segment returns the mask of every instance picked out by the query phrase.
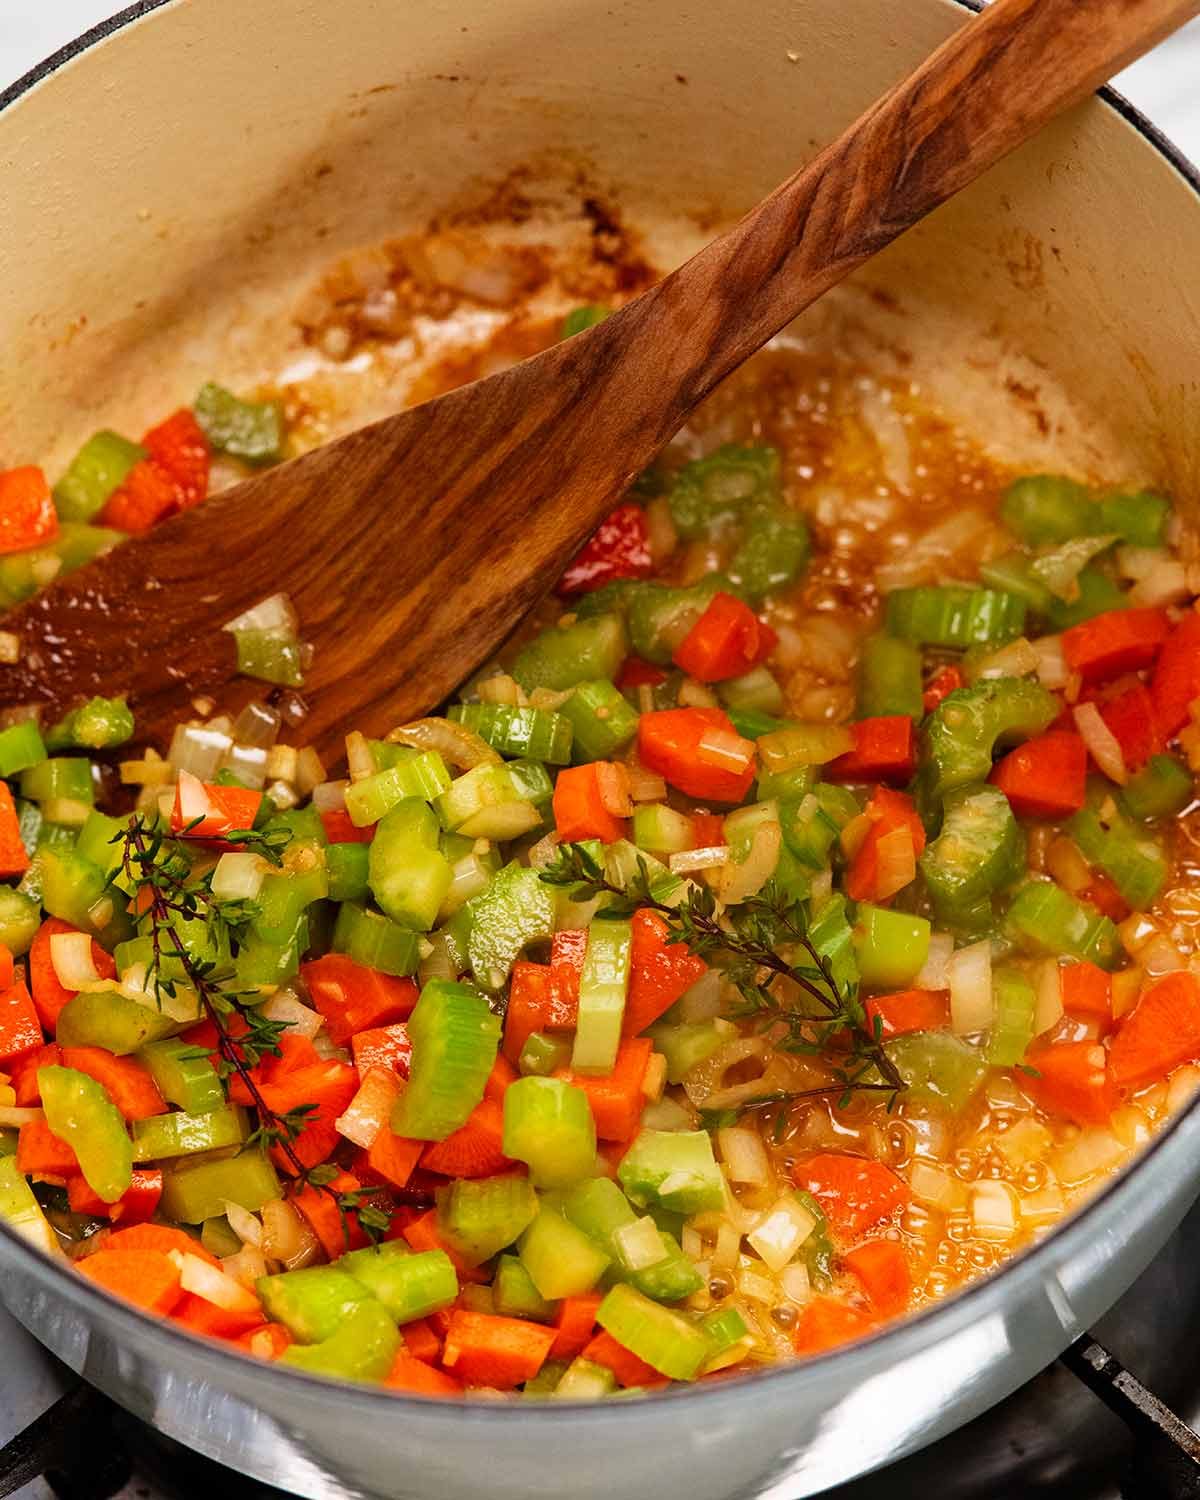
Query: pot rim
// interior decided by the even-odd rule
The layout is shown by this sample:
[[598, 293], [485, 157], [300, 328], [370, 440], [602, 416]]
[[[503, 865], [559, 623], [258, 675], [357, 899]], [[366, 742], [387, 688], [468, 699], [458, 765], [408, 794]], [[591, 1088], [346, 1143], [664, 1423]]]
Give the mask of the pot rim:
[[[876, 1373], [877, 1359], [890, 1354], [896, 1363], [938, 1341], [940, 1329], [948, 1333], [998, 1312], [1007, 1298], [1008, 1282], [1019, 1273], [1030, 1279], [1093, 1242], [1092, 1225], [1104, 1206], [1120, 1196], [1132, 1198], [1134, 1181], [1200, 1107], [1200, 1094], [1098, 1192], [1045, 1237], [996, 1270], [972, 1281], [947, 1298], [858, 1340], [792, 1364], [765, 1366], [726, 1382], [649, 1392], [638, 1404], [705, 1400], [744, 1404], [755, 1401], [767, 1382], [782, 1395], [785, 1381], [797, 1395], [819, 1393], [823, 1375], [833, 1361], [854, 1380]], [[0, 1219], [0, 1248], [20, 1261], [47, 1292], [64, 1299], [85, 1319], [103, 1315], [130, 1339], [149, 1340], [145, 1354], [169, 1366], [177, 1353], [243, 1368], [248, 1365], [281, 1396], [295, 1390], [297, 1379], [329, 1398], [363, 1403], [368, 1412], [419, 1412], [423, 1420], [499, 1427], [512, 1423], [515, 1414], [507, 1402], [446, 1401], [323, 1377], [262, 1361], [231, 1346], [200, 1339], [164, 1319], [155, 1318], [119, 1301], [32, 1247]], [[0, 114], [69, 63], [174, 0], [139, 0], [68, 42], [0, 92]], [[1156, 126], [1116, 89], [1106, 85], [1096, 92], [1099, 100], [1132, 127], [1177, 173], [1200, 200], [1200, 169]], [[624, 1423], [625, 1403], [595, 1399], [559, 1405], [540, 1402], [522, 1404], [521, 1419], [546, 1426], [581, 1418]], [[986, 0], [944, 0], [977, 15]]]

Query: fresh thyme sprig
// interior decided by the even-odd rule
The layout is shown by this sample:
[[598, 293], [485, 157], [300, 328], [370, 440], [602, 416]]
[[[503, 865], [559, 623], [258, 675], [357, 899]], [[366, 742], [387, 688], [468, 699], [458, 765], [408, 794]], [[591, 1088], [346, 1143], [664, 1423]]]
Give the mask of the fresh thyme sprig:
[[[691, 952], [706, 959], [728, 954], [723, 971], [741, 995], [740, 1016], [758, 1018], [768, 1029], [786, 1028], [776, 1042], [787, 1050], [820, 1055], [836, 1072], [836, 1082], [829, 1086], [764, 1097], [743, 1107], [754, 1107], [825, 1097], [846, 1098], [855, 1090], [887, 1093], [893, 1101], [906, 1084], [882, 1044], [878, 1026], [872, 1028], [858, 999], [839, 985], [827, 958], [817, 949], [799, 918], [798, 907], [787, 902], [771, 883], [758, 895], [719, 914], [714, 894], [706, 887], [695, 885], [675, 907], [657, 897], [647, 864], [639, 857], [636, 874], [622, 886], [609, 879], [599, 860], [583, 845], [562, 844], [554, 862], [539, 872], [545, 882], [566, 889], [577, 902], [605, 894], [614, 900], [602, 915], [623, 916], [646, 906], [665, 916], [671, 939], [683, 942]], [[812, 1004], [801, 1011], [774, 993], [772, 986], [780, 979], [790, 980]], [[850, 1048], [842, 1055], [831, 1055], [830, 1045], [835, 1036]], [[798, 963], [784, 954], [799, 949], [807, 960]]]

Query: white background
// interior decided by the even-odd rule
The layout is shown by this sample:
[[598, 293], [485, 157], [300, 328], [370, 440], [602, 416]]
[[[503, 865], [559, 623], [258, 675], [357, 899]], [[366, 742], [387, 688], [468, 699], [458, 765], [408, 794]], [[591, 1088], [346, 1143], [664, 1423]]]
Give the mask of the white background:
[[[1200, 164], [1200, 24], [1198, 20], [1120, 77], [1118, 87], [1195, 161]], [[119, 9], [111, 0], [0, 0], [0, 89], [87, 28]], [[265, 0], [245, 0], [247, 4]]]

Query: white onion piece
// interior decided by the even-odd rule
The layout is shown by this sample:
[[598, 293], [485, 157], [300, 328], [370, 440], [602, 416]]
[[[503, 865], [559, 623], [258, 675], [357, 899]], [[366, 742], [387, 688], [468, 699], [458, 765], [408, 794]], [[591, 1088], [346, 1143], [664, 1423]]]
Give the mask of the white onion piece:
[[265, 1257], [259, 1248], [244, 1244], [242, 1249], [234, 1254], [223, 1258], [221, 1263], [226, 1275], [256, 1296], [256, 1283], [269, 1272]]
[[99, 980], [92, 953], [92, 940], [89, 934], [73, 932], [56, 934], [50, 937], [50, 954], [52, 966], [59, 983], [65, 989], [77, 992]]
[[714, 867], [726, 864], [731, 856], [728, 845], [721, 845], [674, 853], [669, 856], [669, 868], [674, 873], [685, 873]]
[[259, 1012], [268, 1019], [286, 1026], [292, 1035], [310, 1039], [318, 1033], [324, 1024], [323, 1016], [303, 1004], [290, 989], [280, 988], [259, 1008]]
[[1083, 1182], [1097, 1172], [1104, 1171], [1118, 1163], [1126, 1154], [1126, 1148], [1112, 1132], [1105, 1128], [1085, 1128], [1076, 1139], [1054, 1153], [1052, 1160], [1055, 1172], [1060, 1181], [1072, 1186]]
[[263, 1251], [266, 1256], [291, 1267], [316, 1253], [318, 1243], [306, 1222], [295, 1208], [283, 1199], [275, 1199], [265, 1204], [260, 1211], [264, 1232]]
[[559, 838], [556, 831], [551, 831], [531, 847], [528, 854], [529, 866], [534, 869], [542, 869], [552, 864], [557, 856]]
[[350, 782], [344, 779], [319, 783], [312, 789], [311, 800], [314, 807], [319, 813], [343, 810], [345, 806], [345, 794]]
[[169, 761], [178, 773], [189, 772], [201, 781], [211, 781], [224, 761], [233, 743], [229, 734], [209, 727], [178, 725], [174, 732], [168, 756]]
[[1051, 691], [1064, 689], [1070, 676], [1063, 652], [1061, 635], [1052, 635], [1038, 638], [1028, 644], [1037, 659], [1035, 670], [1041, 685]]
[[957, 1036], [965, 1036], [988, 1030], [994, 1022], [994, 1008], [990, 941], [984, 940], [958, 950], [952, 955], [948, 967], [950, 995], [951, 1028]]
[[949, 988], [949, 964], [954, 952], [954, 940], [951, 934], [936, 931], [931, 934], [927, 956], [924, 964], [913, 980], [913, 988], [931, 991], [945, 990]]
[[281, 716], [276, 709], [258, 700], [254, 700], [245, 706], [239, 713], [230, 731], [233, 739], [238, 744], [249, 748], [267, 750], [274, 744], [281, 726]]
[[675, 1099], [665, 1096], [659, 1099], [648, 1102], [642, 1110], [641, 1122], [645, 1127], [660, 1131], [689, 1130], [692, 1126], [692, 1117], [688, 1110]]
[[183, 827], [206, 818], [212, 813], [211, 801], [202, 783], [194, 774], [182, 769], [179, 773], [177, 796]]
[[259, 1307], [258, 1298], [237, 1280], [198, 1256], [176, 1250], [171, 1250], [166, 1253], [179, 1269], [182, 1288], [208, 1302], [229, 1311], [253, 1311]]
[[909, 1185], [915, 1199], [928, 1206], [947, 1212], [953, 1212], [962, 1206], [965, 1192], [964, 1184], [950, 1172], [931, 1162], [918, 1160], [913, 1163], [909, 1175]]
[[266, 781], [266, 764], [268, 752], [265, 748], [234, 744], [223, 759], [221, 768], [230, 770], [253, 790], [262, 790]]
[[995, 1242], [1007, 1240], [1015, 1234], [1019, 1223], [1020, 1211], [1016, 1197], [1010, 1186], [1002, 1181], [986, 1180], [971, 1184], [970, 1194], [970, 1213], [975, 1234], [980, 1238]]
[[630, 797], [636, 802], [656, 802], [665, 798], [667, 791], [665, 778], [639, 765], [627, 766]]
[[424, 718], [394, 729], [386, 736], [387, 742], [404, 744], [418, 749], [438, 751], [448, 764], [464, 770], [485, 763], [500, 763], [501, 756], [477, 734], [462, 725], [437, 718]]
[[774, 1281], [753, 1270], [747, 1268], [740, 1271], [737, 1278], [737, 1288], [741, 1295], [754, 1302], [770, 1305], [776, 1301], [776, 1291]]
[[743, 1185], [764, 1186], [771, 1181], [771, 1167], [763, 1140], [757, 1131], [746, 1127], [724, 1127], [717, 1132], [717, 1145], [728, 1178], [731, 1182]]
[[1181, 603], [1189, 597], [1192, 591], [1188, 582], [1187, 571], [1183, 563], [1175, 559], [1168, 559], [1136, 583], [1129, 593], [1129, 603], [1136, 607], [1163, 607]]
[[627, 1271], [636, 1272], [660, 1263], [667, 1258], [668, 1253], [660, 1231], [652, 1218], [645, 1216], [614, 1229], [612, 1237], [620, 1261]]
[[346, 757], [351, 782], [355, 783], [375, 774], [377, 769], [374, 755], [365, 736], [360, 731], [351, 731], [345, 737]]
[[1076, 705], [1072, 712], [1078, 731], [1094, 761], [1102, 772], [1119, 785], [1123, 785], [1128, 777], [1121, 746], [1104, 721], [1096, 705], [1090, 702]]
[[264, 1235], [262, 1223], [253, 1213], [231, 1200], [225, 1200], [225, 1213], [230, 1227], [243, 1243], [257, 1249], [262, 1250]]
[[816, 1219], [793, 1194], [782, 1195], [746, 1238], [771, 1271], [778, 1272], [791, 1260], [800, 1246], [811, 1234], [816, 1226]]
[[877, 870], [873, 898], [878, 901], [890, 898], [912, 882], [916, 876], [916, 858], [911, 831], [906, 825], [900, 825], [881, 837], [877, 845]]
[[271, 631], [285, 634], [296, 635], [298, 628], [298, 618], [288, 595], [280, 592], [263, 599], [221, 627], [224, 631], [235, 633], [242, 631]]
[[722, 869], [718, 884], [718, 896], [727, 905], [738, 904], [757, 894], [771, 878], [778, 864], [782, 840], [781, 825], [775, 821], [763, 821], [755, 828], [750, 848], [741, 863], [728, 862]]
[[40, 1107], [25, 1107], [6, 1105], [0, 1105], [0, 1127], [9, 1127], [18, 1129], [27, 1124], [45, 1119], [44, 1112]]
[[1035, 1003], [1033, 1023], [1034, 1036], [1040, 1036], [1058, 1024], [1064, 1013], [1059, 965], [1057, 959], [1047, 958], [1038, 967], [1035, 988]]
[[802, 1262], [785, 1266], [779, 1274], [779, 1284], [784, 1297], [791, 1303], [802, 1306], [811, 1298], [811, 1282], [807, 1267]]
[[629, 787], [628, 774], [624, 766], [611, 762], [600, 761], [594, 763], [600, 803], [606, 811], [618, 818], [632, 816], [633, 808]]
[[389, 1069], [372, 1066], [344, 1113], [334, 1121], [334, 1127], [339, 1133], [363, 1149], [369, 1149], [390, 1117], [392, 1107], [400, 1092], [401, 1086], [398, 1075]]
[[686, 1023], [696, 1023], [711, 1019], [719, 1014], [721, 1007], [721, 972], [714, 968], [709, 970], [681, 996], [678, 1002], [679, 1018]]
[[256, 900], [262, 888], [266, 876], [271, 867], [266, 860], [254, 853], [237, 851], [222, 854], [212, 872], [211, 883], [212, 894], [220, 900]]
[[1005, 677], [1022, 677], [1036, 672], [1040, 664], [1040, 654], [1026, 638], [1020, 638], [989, 654], [977, 664], [972, 675], [974, 681]]
[[858, 402], [861, 414], [879, 449], [883, 471], [889, 485], [904, 492], [910, 490], [912, 481], [912, 462], [907, 425], [893, 403], [892, 392], [865, 378], [857, 382]]

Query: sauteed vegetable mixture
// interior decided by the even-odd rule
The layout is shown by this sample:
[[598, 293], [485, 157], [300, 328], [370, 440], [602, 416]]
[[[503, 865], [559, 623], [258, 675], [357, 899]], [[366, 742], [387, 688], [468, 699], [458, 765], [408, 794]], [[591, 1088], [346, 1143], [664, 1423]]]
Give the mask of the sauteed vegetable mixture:
[[[345, 778], [302, 744], [303, 633], [282, 594], [232, 624], [242, 673], [274, 685], [234, 719], [201, 703], [165, 756], [120, 749], [138, 733], [125, 702], [93, 700], [53, 724], [11, 715], [0, 741], [0, 1212], [17, 1231], [97, 1285], [188, 1329], [295, 1368], [432, 1396], [502, 1392], [549, 1399], [599, 1397], [715, 1378], [829, 1349], [942, 1296], [1044, 1233], [1145, 1139], [1200, 1079], [1200, 971], [1193, 950], [1189, 813], [1200, 756], [1200, 621], [1167, 499], [1044, 475], [1004, 475], [895, 391], [871, 388], [880, 436], [851, 421], [820, 469], [767, 440], [754, 402], [717, 411], [722, 439], [646, 473], [568, 568], [542, 621], [444, 710], [378, 740], [347, 734]], [[106, 431], [89, 440], [52, 490], [33, 466], [0, 474], [0, 595], [6, 603], [207, 493], [211, 454], [246, 465], [278, 460], [289, 439], [279, 406], [211, 387], [136, 443]], [[862, 458], [897, 428], [942, 502], [900, 517], [873, 498]], [[905, 555], [864, 574], [874, 531], [905, 525]], [[837, 403], [828, 388], [807, 393], [788, 421], [828, 426]], [[603, 314], [581, 308], [567, 335]]]

